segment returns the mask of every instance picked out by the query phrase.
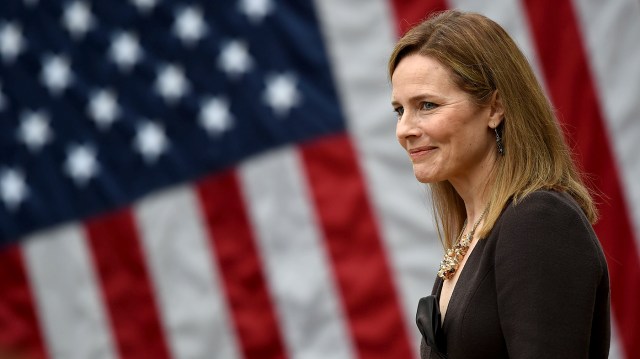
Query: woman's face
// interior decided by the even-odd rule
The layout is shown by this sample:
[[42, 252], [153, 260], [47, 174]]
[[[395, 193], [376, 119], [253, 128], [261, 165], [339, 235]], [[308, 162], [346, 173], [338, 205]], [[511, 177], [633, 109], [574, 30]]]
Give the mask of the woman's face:
[[392, 104], [398, 116], [396, 134], [399, 142], [407, 152], [413, 164], [414, 174], [419, 181], [424, 183], [448, 180], [453, 183], [463, 181], [470, 181], [488, 172], [496, 159], [495, 135], [492, 129], [499, 124], [502, 114], [501, 110], [496, 110], [493, 104], [482, 106], [476, 105], [471, 97], [454, 83], [451, 72], [438, 61], [426, 56], [415, 54], [404, 57], [398, 64], [392, 77]]

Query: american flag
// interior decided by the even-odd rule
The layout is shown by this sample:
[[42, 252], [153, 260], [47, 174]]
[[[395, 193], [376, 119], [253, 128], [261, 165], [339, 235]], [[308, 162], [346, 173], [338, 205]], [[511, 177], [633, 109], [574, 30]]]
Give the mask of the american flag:
[[533, 1], [287, 0], [1, 0], [0, 5], [0, 319], [0, 358], [338, 358], [418, 358], [419, 334], [413, 323], [417, 300], [430, 292], [442, 251], [436, 236], [425, 188], [414, 180], [409, 161], [395, 139], [386, 61], [395, 40], [405, 30], [434, 10], [457, 8], [484, 13], [505, 27], [526, 54], [550, 97], [590, 184], [603, 194], [598, 198], [602, 218], [595, 227], [607, 255], [611, 279], [613, 325], [612, 358], [640, 358], [640, 163], [637, 159], [640, 125], [640, 2], [633, 0], [602, 2], [590, 0]]

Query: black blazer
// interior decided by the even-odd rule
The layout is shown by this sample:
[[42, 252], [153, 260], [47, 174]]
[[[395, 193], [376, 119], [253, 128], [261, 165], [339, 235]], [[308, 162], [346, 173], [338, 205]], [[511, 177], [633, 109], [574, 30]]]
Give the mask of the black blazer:
[[[447, 356], [438, 354], [422, 341], [421, 358], [471, 359], [476, 358], [608, 358], [610, 338], [610, 300], [608, 271], [603, 251], [591, 226], [576, 202], [567, 194], [550, 191], [536, 191], [514, 205], [509, 204], [487, 237], [479, 241], [469, 256], [452, 294], [442, 328], [441, 341]], [[443, 280], [437, 277], [432, 293], [439, 298]]]

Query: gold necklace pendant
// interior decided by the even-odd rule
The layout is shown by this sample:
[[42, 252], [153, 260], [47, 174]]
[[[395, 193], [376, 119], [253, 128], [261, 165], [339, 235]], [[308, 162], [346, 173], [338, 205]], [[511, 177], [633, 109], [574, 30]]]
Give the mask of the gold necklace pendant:
[[446, 280], [453, 278], [457, 269], [458, 269], [460, 263], [466, 254], [469, 248], [471, 241], [469, 238], [473, 238], [469, 234], [461, 237], [458, 243], [454, 247], [447, 250], [443, 259], [440, 264], [440, 268], [438, 272], [438, 276]]
[[445, 280], [453, 278], [460, 264], [467, 252], [473, 239], [474, 234], [477, 227], [484, 217], [488, 209], [488, 205], [475, 223], [470, 232], [465, 235], [463, 235], [466, 228], [467, 221], [465, 221], [458, 241], [454, 247], [447, 250], [442, 261], [441, 261], [439, 270], [437, 275]]

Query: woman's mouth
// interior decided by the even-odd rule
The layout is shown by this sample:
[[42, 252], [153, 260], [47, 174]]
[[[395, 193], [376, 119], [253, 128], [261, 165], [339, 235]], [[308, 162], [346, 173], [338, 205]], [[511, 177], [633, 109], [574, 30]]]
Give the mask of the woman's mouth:
[[434, 146], [422, 146], [420, 147], [413, 148], [408, 151], [408, 153], [412, 160], [415, 160], [427, 155], [431, 153], [438, 148]]

